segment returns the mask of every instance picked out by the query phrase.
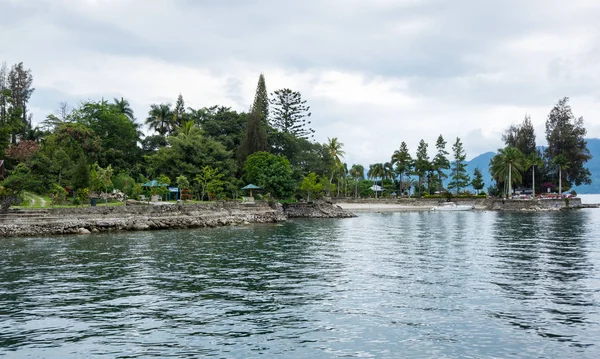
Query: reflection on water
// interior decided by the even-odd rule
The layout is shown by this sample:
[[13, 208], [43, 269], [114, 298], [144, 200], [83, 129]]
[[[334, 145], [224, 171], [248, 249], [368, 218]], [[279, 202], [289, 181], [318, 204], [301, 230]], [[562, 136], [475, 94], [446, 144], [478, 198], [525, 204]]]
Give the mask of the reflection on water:
[[0, 240], [0, 356], [15, 357], [165, 357], [206, 356], [246, 358], [261, 357], [335, 357], [420, 358], [443, 357], [600, 358], [597, 340], [600, 336], [600, 244], [600, 212], [587, 210], [574, 212], [513, 214], [484, 212], [365, 214], [356, 219], [291, 221], [281, 226], [264, 225], [212, 229], [127, 233], [70, 237]]

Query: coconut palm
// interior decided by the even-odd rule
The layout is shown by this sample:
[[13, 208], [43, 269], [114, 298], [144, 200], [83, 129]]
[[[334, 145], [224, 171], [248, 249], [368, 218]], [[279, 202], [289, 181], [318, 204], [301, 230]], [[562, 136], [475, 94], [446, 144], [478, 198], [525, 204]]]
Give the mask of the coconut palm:
[[532, 168], [532, 191], [534, 198], [536, 194], [535, 189], [535, 170], [536, 166], [539, 167], [543, 166], [544, 163], [541, 157], [539, 157], [536, 152], [532, 153], [527, 157], [526, 156], [525, 165], [526, 169]]
[[149, 112], [148, 117], [145, 122], [149, 127], [151, 129], [153, 129], [161, 135], [164, 136], [168, 133], [172, 131], [174, 128], [172, 112], [169, 104], [159, 104], [161, 105], [152, 104]]
[[404, 186], [403, 177], [404, 174], [410, 171], [412, 160], [405, 142], [402, 142], [400, 149], [394, 152], [391, 158], [391, 163], [395, 165], [395, 172], [399, 175], [400, 187], [400, 192], [402, 195]]
[[564, 155], [560, 154], [553, 158], [552, 163], [558, 167], [559, 177], [559, 195], [562, 195], [562, 172], [563, 170], [567, 170], [569, 167], [569, 162], [568, 158]]
[[[374, 179], [375, 185], [377, 185], [377, 178], [381, 178], [383, 179], [385, 175], [385, 169], [383, 163], [376, 163], [371, 165], [367, 174], [370, 178]], [[375, 191], [375, 198], [377, 198], [377, 191]]]
[[490, 164], [490, 171], [493, 177], [499, 181], [505, 183], [505, 187], [512, 195], [512, 187], [513, 183], [521, 183], [522, 179], [521, 173], [525, 170], [524, 160], [524, 156], [521, 151], [516, 148], [511, 146], [508, 146], [503, 149], [498, 149], [498, 154], [491, 159]]
[[344, 157], [345, 153], [342, 149], [343, 143], [339, 142], [335, 136], [334, 138], [329, 138], [325, 145], [329, 153], [330, 157], [334, 163], [331, 170], [330, 183], [331, 184], [333, 180], [335, 174], [341, 165], [341, 159]]
[[116, 98], [113, 99], [113, 105], [119, 112], [123, 114], [127, 117], [132, 121], [135, 121], [134, 113], [132, 109], [128, 100], [125, 100], [122, 96], [120, 100]]
[[358, 181], [364, 178], [364, 168], [361, 164], [356, 164], [351, 167], [351, 168], [349, 172], [355, 182], [355, 197], [358, 198]]

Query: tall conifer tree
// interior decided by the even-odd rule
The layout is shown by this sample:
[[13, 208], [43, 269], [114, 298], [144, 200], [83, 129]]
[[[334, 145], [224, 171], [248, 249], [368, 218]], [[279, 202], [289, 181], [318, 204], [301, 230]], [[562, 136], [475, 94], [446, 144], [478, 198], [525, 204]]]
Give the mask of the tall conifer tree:
[[453, 154], [452, 171], [451, 176], [451, 180], [448, 186], [449, 189], [456, 189], [456, 194], [459, 194], [460, 190], [468, 186], [470, 178], [466, 170], [466, 155], [459, 137], [457, 137], [456, 141], [452, 148]]
[[561, 180], [569, 186], [573, 184], [578, 185], [591, 183], [591, 172], [584, 166], [592, 157], [587, 147], [587, 143], [584, 138], [586, 134], [586, 130], [583, 125], [583, 117], [577, 118], [573, 115], [569, 102], [569, 98], [565, 97], [559, 101], [549, 114], [546, 123], [546, 137], [548, 145], [546, 149], [546, 155], [550, 163], [554, 162], [555, 158], [561, 155], [565, 157], [563, 162], [568, 165], [568, 169], [561, 171], [562, 175]]

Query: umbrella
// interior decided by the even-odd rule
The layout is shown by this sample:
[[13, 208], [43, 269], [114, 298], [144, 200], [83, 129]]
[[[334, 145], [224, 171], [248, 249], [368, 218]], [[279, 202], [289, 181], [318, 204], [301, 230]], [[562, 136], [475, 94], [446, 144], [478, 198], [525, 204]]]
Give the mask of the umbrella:
[[261, 188], [253, 184], [249, 184], [244, 187], [240, 189], [245, 190], [249, 190], [250, 192], [250, 197], [254, 197], [252, 195], [252, 190], [256, 190], [261, 189]]

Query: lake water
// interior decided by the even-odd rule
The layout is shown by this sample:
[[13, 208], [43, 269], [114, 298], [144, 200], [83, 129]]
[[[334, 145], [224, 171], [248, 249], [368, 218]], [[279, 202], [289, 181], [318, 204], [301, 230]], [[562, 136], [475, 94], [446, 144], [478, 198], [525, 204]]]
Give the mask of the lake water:
[[474, 212], [361, 214], [359, 218], [336, 220], [293, 220], [280, 226], [264, 225], [210, 229], [142, 232], [46, 238], [0, 239], [0, 358], [136, 358], [140, 357], [309, 358], [355, 357], [394, 358], [600, 358], [600, 209], [553, 213], [514, 213]]

